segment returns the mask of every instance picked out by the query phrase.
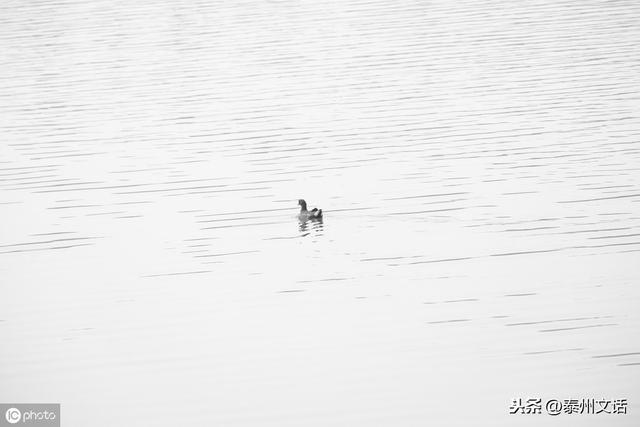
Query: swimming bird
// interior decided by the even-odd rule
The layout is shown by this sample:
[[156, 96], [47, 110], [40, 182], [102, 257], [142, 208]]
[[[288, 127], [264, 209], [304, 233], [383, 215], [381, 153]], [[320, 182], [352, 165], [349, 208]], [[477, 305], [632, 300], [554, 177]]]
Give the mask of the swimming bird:
[[299, 199], [297, 204], [301, 207], [299, 215], [298, 214], [299, 219], [304, 221], [307, 220], [322, 219], [322, 209], [315, 208], [310, 211], [307, 210], [307, 204], [305, 200]]

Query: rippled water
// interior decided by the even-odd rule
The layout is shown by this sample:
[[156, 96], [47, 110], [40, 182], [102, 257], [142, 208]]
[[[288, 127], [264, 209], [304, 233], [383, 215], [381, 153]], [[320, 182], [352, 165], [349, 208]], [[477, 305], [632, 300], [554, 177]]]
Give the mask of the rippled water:
[[[0, 6], [0, 220], [0, 400], [7, 402], [61, 402], [65, 426], [220, 425], [326, 426], [539, 425], [557, 417], [508, 415], [511, 397], [629, 399], [629, 415], [561, 415], [564, 425], [637, 425], [640, 396], [639, 296], [640, 206], [640, 5], [633, 1], [359, 1], [43, 1], [7, 1]], [[324, 222], [300, 224], [296, 216], [299, 197], [325, 210]]]

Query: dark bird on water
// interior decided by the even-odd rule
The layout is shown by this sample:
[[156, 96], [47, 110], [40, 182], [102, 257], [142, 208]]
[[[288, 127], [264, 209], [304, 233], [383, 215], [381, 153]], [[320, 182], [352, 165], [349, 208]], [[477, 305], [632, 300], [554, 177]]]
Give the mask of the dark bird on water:
[[298, 204], [301, 208], [298, 216], [300, 220], [305, 220], [322, 219], [322, 209], [315, 208], [311, 210], [307, 210], [307, 204], [305, 200], [299, 198]]

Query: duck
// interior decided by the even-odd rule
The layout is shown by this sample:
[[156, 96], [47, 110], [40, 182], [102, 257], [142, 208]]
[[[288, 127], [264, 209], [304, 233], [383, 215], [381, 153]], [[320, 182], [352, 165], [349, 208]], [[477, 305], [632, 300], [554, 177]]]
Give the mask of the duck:
[[323, 217], [322, 209], [315, 208], [311, 210], [312, 211], [307, 210], [307, 202], [303, 199], [299, 199], [298, 204], [301, 208], [298, 216], [300, 220], [306, 221], [307, 220], [313, 220], [322, 219]]

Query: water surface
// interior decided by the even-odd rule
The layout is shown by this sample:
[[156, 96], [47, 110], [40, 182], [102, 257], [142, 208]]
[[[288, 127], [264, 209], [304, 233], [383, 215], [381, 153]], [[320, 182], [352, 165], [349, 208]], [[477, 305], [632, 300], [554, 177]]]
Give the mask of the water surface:
[[[0, 292], [0, 400], [7, 402], [62, 402], [65, 426], [215, 425], [238, 426], [541, 425], [553, 417], [507, 415], [511, 397], [629, 399], [629, 415], [559, 415], [581, 425], [637, 425], [639, 378], [640, 145], [639, 86], [640, 6], [634, 1], [418, 2], [353, 1], [139, 2], [9, 1], [0, 6], [0, 189]], [[324, 223], [300, 224], [296, 217], [299, 197], [325, 210]]]

